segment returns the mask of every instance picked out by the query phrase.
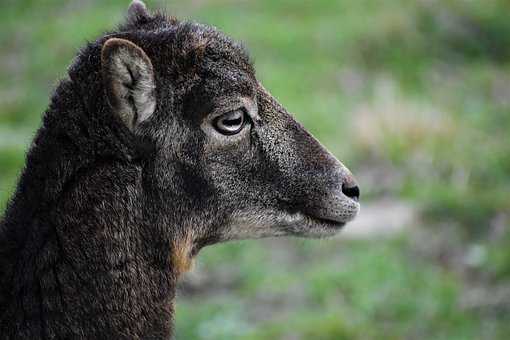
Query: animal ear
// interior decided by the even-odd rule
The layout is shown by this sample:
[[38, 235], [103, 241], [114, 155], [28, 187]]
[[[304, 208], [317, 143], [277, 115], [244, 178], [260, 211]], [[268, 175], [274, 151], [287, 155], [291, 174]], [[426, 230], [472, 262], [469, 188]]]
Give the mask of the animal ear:
[[128, 128], [133, 129], [140, 123], [147, 119], [153, 114], [156, 105], [154, 73], [153, 67], [150, 59], [142, 49], [133, 43], [127, 40], [116, 38], [111, 38], [104, 43], [101, 56], [103, 81], [108, 101], [114, 113], [118, 115]]
[[137, 20], [150, 18], [150, 15], [144, 2], [140, 0], [133, 0], [130, 5], [128, 9], [127, 16], [127, 21], [130, 23], [134, 23], [138, 22], [139, 21]]

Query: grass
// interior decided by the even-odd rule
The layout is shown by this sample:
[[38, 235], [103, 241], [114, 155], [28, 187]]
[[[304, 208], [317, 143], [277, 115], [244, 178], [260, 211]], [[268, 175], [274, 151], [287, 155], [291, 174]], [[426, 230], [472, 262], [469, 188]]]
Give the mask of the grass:
[[[200, 255], [198, 269], [184, 286], [176, 307], [178, 339], [504, 339], [509, 332], [507, 313], [510, 301], [500, 301], [496, 307], [466, 307], [465, 300], [477, 287], [485, 293], [510, 286], [510, 178], [510, 113], [510, 24], [506, 14], [510, 8], [505, 0], [479, 1], [349, 1], [259, 1], [202, 0], [188, 2], [147, 1], [150, 7], [163, 7], [176, 16], [212, 24], [245, 43], [251, 51], [262, 83], [315, 135], [358, 175], [366, 202], [387, 197], [412, 201], [422, 212], [422, 239], [415, 243], [413, 232], [396, 239], [355, 241], [332, 240], [320, 242], [288, 240], [246, 242], [222, 245], [207, 249]], [[0, 65], [3, 75], [0, 80], [0, 209], [5, 205], [14, 188], [27, 149], [58, 78], [62, 78], [78, 48], [121, 20], [128, 1], [5, 1], [0, 3]], [[466, 259], [473, 249], [483, 249], [483, 255], [475, 265]]]
[[[212, 286], [213, 294], [197, 293], [181, 296], [177, 308], [177, 337], [185, 339], [415, 339], [459, 339], [502, 338], [510, 329], [506, 324], [508, 318], [501, 315], [499, 327], [494, 327], [495, 320], [482, 318], [476, 312], [461, 309], [461, 298], [464, 285], [460, 277], [429, 262], [414, 252], [407, 240], [398, 239], [384, 242], [331, 240], [322, 242], [320, 247], [311, 242], [287, 241], [269, 241], [257, 245], [246, 243], [218, 246], [206, 250], [201, 256], [206, 263], [201, 263], [198, 271], [217, 271], [229, 276], [229, 282], [235, 282], [235, 288], [222, 290], [220, 283], [222, 278], [209, 273], [207, 285]], [[281, 257], [282, 248], [286, 251], [294, 254]]]

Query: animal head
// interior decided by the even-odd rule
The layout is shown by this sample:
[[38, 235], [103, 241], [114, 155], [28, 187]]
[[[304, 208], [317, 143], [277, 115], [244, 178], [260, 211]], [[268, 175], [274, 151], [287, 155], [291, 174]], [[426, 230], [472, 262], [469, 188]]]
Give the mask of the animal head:
[[359, 208], [359, 189], [349, 170], [329, 152], [289, 114], [256, 78], [254, 67], [243, 47], [213, 27], [195, 23], [183, 22], [157, 14], [150, 14], [142, 2], [134, 1], [129, 8], [127, 22], [118, 31], [101, 38], [101, 72], [105, 98], [112, 115], [134, 136], [150, 143], [153, 148], [145, 155], [144, 166], [145, 182], [152, 208], [159, 222], [168, 224], [172, 232], [184, 236], [196, 251], [205, 245], [228, 240], [290, 235], [308, 237], [332, 236], [357, 215]]

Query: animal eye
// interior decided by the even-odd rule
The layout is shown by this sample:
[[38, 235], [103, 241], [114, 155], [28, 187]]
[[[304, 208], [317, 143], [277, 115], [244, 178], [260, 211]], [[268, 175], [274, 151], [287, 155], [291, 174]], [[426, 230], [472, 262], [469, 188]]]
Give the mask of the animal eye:
[[231, 111], [222, 115], [218, 117], [213, 121], [213, 125], [216, 130], [222, 134], [227, 135], [233, 135], [239, 133], [244, 127], [247, 120], [244, 110], [240, 109]]

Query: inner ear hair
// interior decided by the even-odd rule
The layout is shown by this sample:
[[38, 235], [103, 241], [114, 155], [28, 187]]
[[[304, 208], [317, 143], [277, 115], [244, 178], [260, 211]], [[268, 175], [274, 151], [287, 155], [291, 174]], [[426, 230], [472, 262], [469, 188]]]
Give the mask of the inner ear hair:
[[118, 115], [124, 124], [130, 129], [134, 129], [137, 125], [150, 117], [154, 112], [156, 103], [155, 92], [154, 70], [150, 59], [147, 55], [140, 47], [128, 40], [117, 38], [111, 38], [105, 42], [102, 48], [101, 58], [102, 64], [102, 75], [107, 99], [114, 113]]

